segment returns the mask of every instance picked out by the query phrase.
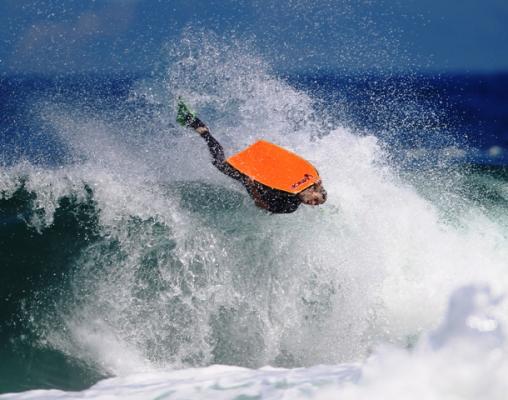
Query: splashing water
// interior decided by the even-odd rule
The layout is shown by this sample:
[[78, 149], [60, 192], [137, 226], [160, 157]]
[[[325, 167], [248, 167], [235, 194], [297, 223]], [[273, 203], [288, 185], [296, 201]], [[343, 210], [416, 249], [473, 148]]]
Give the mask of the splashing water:
[[[36, 195], [27, 224], [43, 235], [50, 228], [65, 197], [80, 203], [90, 200], [95, 217], [94, 236], [73, 258], [67, 286], [48, 299], [41, 291], [27, 316], [41, 346], [53, 349], [109, 375], [123, 375], [166, 368], [184, 368], [223, 364], [254, 368], [270, 365], [289, 368], [363, 361], [379, 343], [389, 343], [397, 347], [376, 352], [361, 372], [358, 366], [329, 367], [325, 381], [361, 382], [361, 387], [344, 385], [344, 398], [366, 398], [381, 386], [388, 393], [395, 388], [394, 377], [407, 367], [412, 380], [421, 366], [428, 373], [446, 359], [447, 335], [463, 328], [453, 328], [453, 315], [428, 339], [437, 353], [408, 353], [400, 348], [415, 346], [419, 335], [436, 326], [453, 289], [471, 282], [486, 282], [496, 294], [507, 290], [506, 260], [508, 256], [506, 228], [481, 207], [464, 200], [459, 191], [419, 190], [410, 174], [403, 177], [390, 163], [390, 155], [373, 135], [355, 133], [336, 123], [319, 101], [274, 76], [267, 64], [244, 44], [225, 44], [216, 38], [188, 33], [170, 52], [168, 68], [156, 78], [137, 82], [124, 106], [100, 111], [81, 108], [79, 102], [46, 101], [37, 105], [42, 118], [69, 150], [67, 161], [56, 169], [24, 163], [1, 169], [0, 190], [4, 200], [22, 189]], [[269, 215], [256, 209], [242, 188], [217, 172], [209, 163], [206, 147], [198, 136], [175, 125], [173, 107], [179, 95], [194, 106], [230, 155], [261, 136], [297, 152], [317, 165], [329, 194], [328, 204], [319, 208], [302, 207], [292, 215]], [[273, 387], [290, 380], [291, 370], [210, 369], [196, 370], [207, 380], [210, 374], [231, 374], [233, 381], [273, 379]], [[323, 373], [322, 366], [294, 372], [297, 388]], [[506, 306], [501, 302], [497, 322], [506, 325]], [[455, 298], [459, 305], [476, 296], [476, 291]], [[163, 379], [178, 380], [181, 372], [172, 372]], [[489, 327], [495, 320], [481, 319], [478, 324]], [[132, 382], [119, 377], [114, 386]], [[442, 172], [443, 180], [457, 179]]]
[[383, 398], [404, 399], [410, 394], [414, 399], [445, 398], [475, 399], [480, 398], [503, 399], [508, 388], [505, 378], [508, 367], [504, 334], [498, 320], [493, 315], [500, 302], [486, 286], [467, 286], [453, 292], [446, 317], [438, 328], [429, 335], [422, 338], [415, 349], [411, 351], [385, 346], [376, 350], [363, 364], [345, 364], [288, 369], [266, 367], [256, 370], [234, 367], [220, 366], [165, 372], [155, 372], [108, 379], [81, 393], [63, 393], [59, 391], [34, 391], [23, 394], [0, 396], [6, 399], [36, 398], [41, 399], [57, 398], [68, 399], [85, 397], [96, 399], [111, 398], [134, 399], [148, 398], [159, 399], [227, 399], [250, 398], [276, 399], [290, 397], [296, 399], [372, 399]]

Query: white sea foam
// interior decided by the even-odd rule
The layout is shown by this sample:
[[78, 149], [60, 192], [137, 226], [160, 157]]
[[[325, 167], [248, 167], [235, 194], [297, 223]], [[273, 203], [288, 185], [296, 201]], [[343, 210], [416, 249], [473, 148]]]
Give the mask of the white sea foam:
[[505, 399], [508, 386], [505, 378], [508, 371], [508, 362], [505, 339], [500, 323], [494, 316], [500, 301], [486, 286], [467, 286], [458, 290], [452, 295], [446, 316], [437, 329], [424, 336], [412, 351], [389, 346], [380, 347], [363, 363], [352, 364], [322, 365], [305, 368], [288, 369], [265, 367], [257, 370], [216, 365], [203, 368], [189, 368], [184, 370], [152, 372], [108, 379], [100, 382], [88, 390], [77, 393], [52, 390], [39, 390], [16, 394], [0, 396], [1, 399], [78, 399], [82, 398], [99, 399], [229, 399], [252, 398], [267, 400], [282, 399], [346, 399], [350, 400], [373, 399], [463, 399]]
[[[91, 187], [98, 214], [101, 239], [87, 247], [74, 262], [71, 293], [56, 301], [56, 309], [36, 317], [34, 325], [44, 344], [115, 377], [79, 394], [43, 391], [20, 394], [20, 398], [92, 397], [101, 398], [236, 398], [241, 395], [263, 398], [395, 398], [462, 398], [477, 398], [480, 393], [496, 400], [505, 389], [506, 356], [500, 327], [508, 322], [505, 304], [492, 299], [507, 291], [508, 240], [505, 227], [479, 206], [456, 197], [460, 194], [429, 188], [434, 196], [423, 196], [410, 181], [399, 176], [382, 145], [373, 135], [355, 133], [344, 127], [330, 129], [315, 100], [273, 76], [265, 64], [245, 49], [198, 37], [187, 37], [189, 49], [177, 46], [166, 75], [149, 82], [140, 82], [132, 99], [150, 98], [150, 104], [162, 104], [170, 110], [180, 94], [198, 109], [230, 154], [260, 135], [294, 150], [315, 163], [330, 194], [327, 204], [319, 208], [303, 208], [290, 215], [268, 215], [256, 209], [241, 187], [219, 174], [209, 163], [206, 147], [199, 137], [169, 124], [174, 118], [173, 111], [161, 112], [148, 135], [136, 123], [112, 121], [109, 115], [90, 115], [75, 107], [46, 104], [40, 110], [72, 152], [68, 165], [56, 170], [23, 164], [1, 172], [0, 181], [2, 197], [11, 197], [23, 176], [26, 188], [37, 195], [35, 207], [43, 212], [29, 222], [41, 232], [49, 225], [62, 197], [72, 195], [85, 199]], [[454, 296], [448, 316], [442, 326], [418, 342], [418, 337], [438, 325], [454, 289], [472, 283], [487, 283], [491, 289], [467, 289]], [[471, 305], [479, 295], [495, 308], [496, 317], [487, 317]], [[266, 365], [282, 366], [290, 369], [249, 369]], [[238, 365], [234, 367], [209, 366], [216, 363]]]

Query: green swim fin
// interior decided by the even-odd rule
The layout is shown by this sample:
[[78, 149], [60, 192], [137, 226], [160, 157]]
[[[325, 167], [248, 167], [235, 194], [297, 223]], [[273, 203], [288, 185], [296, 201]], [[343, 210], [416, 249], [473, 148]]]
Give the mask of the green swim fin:
[[190, 126], [192, 123], [196, 118], [196, 114], [185, 104], [181, 98], [179, 98], [178, 105], [176, 120], [181, 126]]

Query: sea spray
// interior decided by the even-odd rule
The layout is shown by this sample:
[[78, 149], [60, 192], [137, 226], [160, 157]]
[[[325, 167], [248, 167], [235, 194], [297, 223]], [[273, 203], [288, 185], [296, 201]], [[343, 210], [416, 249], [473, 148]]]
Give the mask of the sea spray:
[[[398, 348], [414, 347], [419, 335], [438, 324], [452, 289], [471, 282], [486, 281], [497, 294], [508, 289], [505, 271], [508, 252], [506, 228], [484, 209], [482, 202], [456, 201], [461, 192], [417, 184], [418, 169], [401, 174], [384, 143], [368, 132], [356, 132], [335, 122], [320, 101], [275, 76], [267, 64], [242, 44], [225, 46], [219, 39], [185, 36], [188, 47], [177, 44], [163, 73], [136, 83], [127, 98], [107, 106], [83, 107], [82, 99], [49, 98], [35, 104], [43, 123], [68, 152], [59, 167], [29, 163], [2, 168], [2, 199], [8, 200], [20, 191], [29, 194], [28, 215], [14, 213], [13, 218], [32, 234], [49, 240], [48, 248], [66, 247], [67, 230], [56, 236], [46, 236], [58, 221], [59, 210], [71, 218], [77, 211], [63, 206], [70, 199], [87, 205], [93, 232], [69, 258], [63, 287], [52, 281], [35, 293], [23, 294], [23, 325], [36, 336], [36, 346], [78, 362], [104, 376], [177, 368], [201, 367], [218, 363], [254, 368], [270, 365], [290, 368], [365, 360], [380, 343], [390, 343]], [[174, 124], [174, 103], [179, 95], [190, 101], [230, 154], [262, 136], [297, 152], [317, 165], [330, 197], [321, 208], [302, 207], [293, 215], [270, 215], [256, 208], [241, 186], [218, 173], [210, 163], [205, 144], [191, 131], [184, 130]], [[444, 177], [456, 183], [468, 178], [459, 171], [449, 176]]]

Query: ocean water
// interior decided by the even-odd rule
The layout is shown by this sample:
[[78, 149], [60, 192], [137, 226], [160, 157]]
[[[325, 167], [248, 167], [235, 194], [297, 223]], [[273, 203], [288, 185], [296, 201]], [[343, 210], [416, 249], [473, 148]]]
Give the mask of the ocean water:
[[[169, 50], [165, 62], [149, 76], [121, 77], [82, 76], [62, 77], [14, 77], [1, 79], [0, 254], [2, 277], [0, 284], [0, 390], [2, 399], [139, 398], [301, 399], [506, 398], [508, 357], [505, 333], [508, 307], [503, 298], [508, 289], [508, 175], [505, 169], [508, 145], [507, 76], [351, 76], [305, 73], [287, 76], [272, 69], [269, 62], [243, 44], [226, 44], [214, 38], [188, 37]], [[328, 202], [320, 208], [302, 207], [292, 215], [270, 215], [255, 208], [244, 189], [212, 168], [205, 144], [197, 135], [176, 125], [174, 109], [178, 95], [190, 102], [231, 155], [261, 136], [294, 150], [317, 165], [329, 194]]]

